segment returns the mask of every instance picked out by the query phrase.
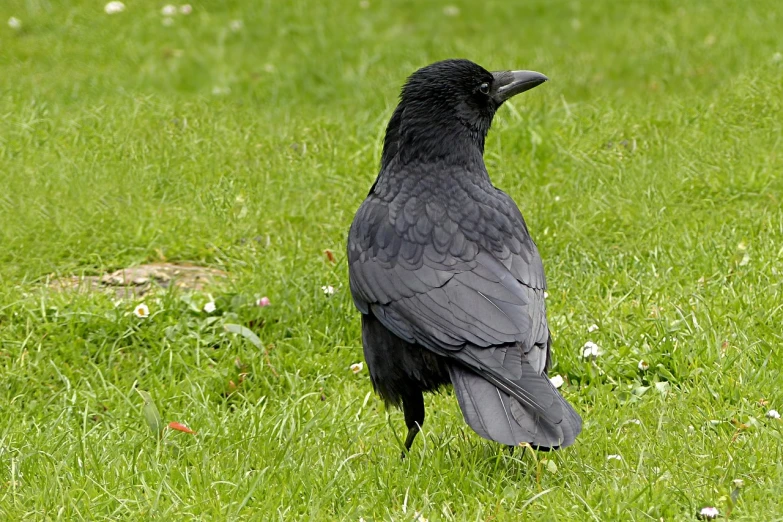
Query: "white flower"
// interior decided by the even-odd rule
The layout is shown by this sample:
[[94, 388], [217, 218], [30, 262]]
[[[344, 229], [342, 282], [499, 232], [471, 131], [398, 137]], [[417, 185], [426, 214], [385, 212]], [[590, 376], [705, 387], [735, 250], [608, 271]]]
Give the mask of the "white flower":
[[179, 12], [184, 15], [188, 15], [192, 13], [192, 6], [189, 4], [184, 4], [179, 7]]
[[549, 297], [549, 296], [548, 292], [544, 291], [544, 295], [543, 293], [545, 299]]
[[243, 22], [244, 21], [236, 19], [238, 20], [233, 20], [229, 23], [229, 27], [231, 31], [235, 32], [239, 32], [243, 27]]
[[559, 202], [561, 199], [561, 197], [559, 196], [555, 196], [554, 199], [555, 202]]
[[649, 363], [643, 360], [640, 360], [638, 364], [638, 369], [641, 371], [647, 371], [649, 368]]
[[564, 380], [562, 376], [558, 375], [556, 375], [549, 379], [555, 388], [559, 388], [564, 384]]
[[174, 22], [173, 18], [169, 17], [164, 17], [162, 20], [162, 24], [167, 27], [172, 26]]
[[213, 300], [205, 304], [203, 308], [204, 312], [208, 313], [212, 313], [216, 310], [216, 306]]
[[12, 16], [13, 17], [10, 17], [8, 21], [8, 25], [11, 29], [16, 30], [18, 30], [22, 28], [22, 24], [21, 20], [17, 18]]
[[606, 459], [609, 460], [615, 460], [622, 461], [622, 459], [621, 455], [613, 454], [609, 455], [607, 455]]
[[744, 480], [742, 479], [734, 479], [732, 482], [734, 486], [734, 487], [738, 489], [743, 487], [744, 485]]
[[321, 288], [325, 295], [332, 295], [335, 293], [335, 289], [333, 286], [329, 285], [327, 286], [322, 286]]
[[149, 317], [150, 312], [148, 307], [146, 304], [142, 303], [135, 307], [133, 313], [136, 317], [141, 318], [145, 318]]
[[699, 511], [698, 517], [702, 519], [715, 519], [719, 517], [719, 512], [717, 508], [713, 507], [704, 507]]
[[591, 333], [597, 331], [599, 328], [597, 324], [592, 324], [587, 328], [588, 333]]
[[448, 5], [443, 8], [443, 14], [446, 16], [450, 17], [454, 17], [459, 16], [460, 12], [460, 9], [456, 6], [452, 5]]
[[777, 410], [771, 409], [766, 413], [766, 417], [772, 419], [780, 419], [781, 415]]
[[592, 341], [588, 341], [582, 348], [583, 358], [590, 358], [594, 359], [601, 355], [603, 352], [599, 346]]
[[122, 2], [118, 1], [111, 1], [105, 5], [104, 11], [108, 14], [114, 14], [122, 12], [125, 10], [125, 6]]
[[359, 362], [360, 363], [355, 363], [350, 366], [351, 371], [355, 374], [360, 373], [363, 369], [363, 363]]
[[161, 14], [164, 16], [173, 16], [177, 14], [177, 7], [173, 5], [169, 4], [164, 6], [161, 10]]

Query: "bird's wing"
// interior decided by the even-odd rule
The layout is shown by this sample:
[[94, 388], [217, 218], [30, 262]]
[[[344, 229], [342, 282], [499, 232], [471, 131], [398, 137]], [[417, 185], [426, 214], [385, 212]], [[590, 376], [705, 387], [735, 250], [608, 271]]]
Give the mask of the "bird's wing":
[[459, 351], [467, 345], [482, 349], [511, 343], [520, 345], [529, 364], [540, 373], [544, 371], [548, 358], [548, 330], [543, 296], [545, 280], [540, 257], [515, 204], [502, 192], [497, 191], [495, 200], [485, 205], [470, 199], [462, 202], [457, 215], [430, 202], [409, 200], [400, 208], [371, 195], [360, 207], [350, 231], [348, 248], [351, 291], [357, 308], [364, 313], [372, 311], [386, 327], [401, 338], [433, 349]]

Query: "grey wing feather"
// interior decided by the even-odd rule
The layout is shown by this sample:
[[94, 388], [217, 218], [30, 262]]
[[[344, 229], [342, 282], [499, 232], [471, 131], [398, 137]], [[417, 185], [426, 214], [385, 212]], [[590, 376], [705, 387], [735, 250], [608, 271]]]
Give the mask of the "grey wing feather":
[[[571, 445], [581, 430], [581, 419], [567, 402], [561, 397], [550, 383], [551, 391], [547, 394], [552, 396], [555, 402], [547, 411], [548, 415], [542, 415], [540, 411], [519, 400], [517, 395], [511, 395], [507, 391], [468, 369], [454, 364], [449, 369], [453, 386], [466, 422], [482, 437], [509, 445], [517, 445], [523, 442], [542, 448], [557, 448]], [[557, 421], [550, 419], [555, 411], [559, 412]], [[545, 376], [536, 375], [537, 379], [546, 380]]]

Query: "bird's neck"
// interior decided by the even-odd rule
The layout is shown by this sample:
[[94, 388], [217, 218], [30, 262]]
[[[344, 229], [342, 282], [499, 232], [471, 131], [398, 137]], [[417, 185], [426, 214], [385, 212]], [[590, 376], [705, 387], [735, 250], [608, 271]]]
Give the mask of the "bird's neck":
[[403, 166], [413, 163], [453, 165], [457, 165], [472, 169], [485, 170], [483, 159], [485, 133], [480, 130], [471, 128], [458, 121], [452, 121], [435, 124], [431, 122], [417, 126], [415, 121], [405, 121], [400, 127], [387, 129], [387, 133], [382, 160], [382, 169], [393, 159]]

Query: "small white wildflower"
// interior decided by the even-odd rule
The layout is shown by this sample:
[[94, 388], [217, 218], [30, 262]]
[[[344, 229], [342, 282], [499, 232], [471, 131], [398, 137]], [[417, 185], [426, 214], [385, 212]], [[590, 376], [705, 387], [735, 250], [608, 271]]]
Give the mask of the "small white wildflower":
[[554, 199], [555, 202], [559, 202], [561, 201], [561, 197], [559, 196], [555, 196]]
[[609, 460], [615, 460], [622, 461], [622, 459], [621, 455], [613, 454], [609, 455], [607, 455], [606, 459]]
[[549, 296], [548, 292], [544, 291], [544, 297], [545, 299], [549, 297]]
[[188, 15], [192, 13], [192, 6], [189, 4], [184, 4], [179, 7], [179, 12], [184, 15]]
[[239, 32], [243, 27], [243, 22], [244, 21], [236, 19], [238, 20], [233, 20], [229, 23], [229, 27], [231, 31], [235, 32]]
[[771, 409], [766, 413], [766, 417], [772, 419], [780, 419], [781, 415], [777, 410]]
[[714, 507], [705, 507], [700, 510], [698, 516], [700, 519], [709, 520], [718, 518], [719, 514], [719, 510]]
[[591, 333], [597, 331], [599, 328], [597, 324], [591, 324], [587, 329], [588, 333]]
[[149, 317], [150, 312], [148, 307], [146, 304], [142, 303], [135, 307], [133, 313], [136, 317], [141, 318], [145, 318]]
[[690, 435], [691, 434], [695, 433], [695, 429], [693, 425], [689, 425], [687, 429], [687, 431]]
[[732, 482], [734, 487], [738, 489], [743, 487], [744, 485], [744, 480], [742, 479], [734, 479]]
[[17, 18], [12, 16], [13, 17], [10, 17], [8, 21], [8, 25], [11, 29], [16, 30], [18, 30], [22, 28], [22, 24], [21, 20]]
[[443, 8], [443, 14], [446, 16], [450, 17], [454, 17], [459, 16], [460, 12], [460, 9], [456, 6], [452, 5], [448, 5]]
[[638, 369], [641, 371], [647, 371], [649, 368], [649, 363], [643, 360], [640, 360], [638, 364]]
[[599, 346], [595, 343], [589, 340], [582, 348], [582, 352], [583, 358], [590, 358], [594, 359], [601, 355], [603, 352]]
[[559, 389], [564, 383], [564, 381], [563, 377], [559, 375], [556, 375], [549, 379], [554, 387]]
[[360, 363], [355, 363], [350, 366], [351, 371], [355, 374], [360, 373], [363, 369], [363, 363], [359, 362]]
[[335, 289], [333, 286], [329, 285], [327, 286], [322, 286], [321, 288], [325, 295], [332, 295], [335, 293]]
[[205, 304], [203, 308], [204, 312], [208, 313], [212, 313], [216, 310], [216, 306], [214, 302], [215, 301], [210, 301]]
[[108, 14], [114, 14], [122, 12], [125, 10], [125, 6], [122, 2], [118, 1], [111, 1], [105, 5], [104, 11]]
[[173, 16], [177, 14], [177, 7], [173, 5], [169, 4], [164, 6], [161, 10], [161, 14], [168, 17]]

